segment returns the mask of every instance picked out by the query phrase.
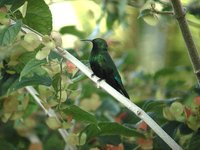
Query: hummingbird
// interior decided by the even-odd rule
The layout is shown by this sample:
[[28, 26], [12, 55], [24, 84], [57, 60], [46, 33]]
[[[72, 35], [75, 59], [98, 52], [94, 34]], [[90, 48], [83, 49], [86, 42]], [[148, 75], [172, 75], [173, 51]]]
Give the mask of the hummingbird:
[[95, 75], [101, 79], [99, 80], [104, 80], [115, 89], [129, 99], [129, 96], [124, 87], [119, 73], [111, 57], [108, 52], [108, 45], [105, 40], [100, 38], [95, 38], [97, 39], [89, 40], [81, 40], [83, 41], [87, 41], [92, 42], [93, 46], [90, 55], [89, 60], [90, 66], [94, 74]]

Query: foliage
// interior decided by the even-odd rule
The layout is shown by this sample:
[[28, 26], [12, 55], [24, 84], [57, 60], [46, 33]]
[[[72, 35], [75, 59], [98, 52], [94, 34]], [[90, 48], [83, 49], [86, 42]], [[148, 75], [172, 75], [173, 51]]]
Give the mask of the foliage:
[[[87, 19], [81, 18], [86, 22], [81, 22], [82, 28], [75, 25], [66, 25], [60, 28], [58, 33], [52, 32], [52, 16], [48, 1], [40, 0], [0, 0], [0, 120], [0, 141], [1, 149], [5, 147], [9, 149], [64, 149], [66, 140], [71, 145], [84, 149], [90, 149], [94, 148], [103, 149], [170, 149], [144, 122], [139, 120], [135, 115], [115, 101], [103, 91], [97, 88], [68, 60], [64, 60], [51, 49], [62, 46], [61, 35], [72, 35], [78, 39], [90, 37], [92, 29], [87, 29], [92, 26], [95, 36], [105, 37], [107, 41], [112, 55], [121, 73], [128, 92], [133, 101], [145, 111], [174, 139], [185, 149], [198, 149], [200, 132], [200, 90], [195, 83], [195, 78], [183, 43], [180, 34], [177, 29], [174, 19], [171, 15], [173, 11], [169, 2], [162, 0], [129, 0], [119, 1], [107, 0], [103, 2], [94, 0], [95, 4], [101, 9], [100, 16], [95, 17], [96, 11], [89, 10], [89, 16], [96, 21], [95, 27]], [[198, 2], [185, 3], [188, 10], [187, 18], [190, 24], [195, 40], [199, 39], [199, 18], [199, 7]], [[66, 47], [66, 50], [87, 65], [90, 48], [77, 40], [73, 47]], [[40, 97], [45, 108], [50, 108], [56, 111], [57, 117], [46, 117], [31, 95], [25, 90], [25, 86], [33, 86], [37, 91], [36, 95]], [[68, 138], [63, 140], [56, 130], [61, 128], [66, 129], [69, 133]], [[26, 27], [43, 36], [41, 40], [36, 34], [30, 33], [25, 34], [22, 27]], [[31, 140], [32, 136], [39, 138], [38, 146]]]

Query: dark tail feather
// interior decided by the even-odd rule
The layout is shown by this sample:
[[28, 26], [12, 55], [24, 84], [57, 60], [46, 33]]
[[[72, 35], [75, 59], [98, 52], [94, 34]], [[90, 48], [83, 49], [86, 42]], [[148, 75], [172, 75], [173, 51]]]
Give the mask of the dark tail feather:
[[123, 95], [129, 99], [130, 99], [130, 98], [124, 87], [122, 83], [120, 85], [118, 82], [118, 91], [123, 94]]
[[125, 87], [121, 87], [121, 89], [120, 89], [122, 94], [129, 99], [130, 99], [129, 95], [128, 94], [124, 88]]

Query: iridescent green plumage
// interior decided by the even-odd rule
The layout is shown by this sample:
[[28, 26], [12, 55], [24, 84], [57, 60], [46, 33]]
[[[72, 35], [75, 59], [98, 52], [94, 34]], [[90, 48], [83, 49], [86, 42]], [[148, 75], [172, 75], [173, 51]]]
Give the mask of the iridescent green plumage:
[[122, 83], [121, 78], [113, 61], [110, 56], [108, 52], [108, 46], [105, 40], [104, 40], [100, 38], [97, 38], [93, 40], [82, 40], [85, 41], [90, 41], [93, 43], [93, 47], [91, 52], [89, 60], [91, 68], [95, 75], [102, 79], [105, 79], [105, 81], [118, 91], [128, 98], [129, 98], [129, 96], [124, 87]]

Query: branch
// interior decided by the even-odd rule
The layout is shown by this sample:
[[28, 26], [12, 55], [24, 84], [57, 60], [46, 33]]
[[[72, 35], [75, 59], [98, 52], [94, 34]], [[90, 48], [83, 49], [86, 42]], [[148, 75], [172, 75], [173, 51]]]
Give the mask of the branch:
[[190, 59], [192, 63], [193, 68], [196, 75], [197, 81], [199, 86], [200, 84], [200, 60], [198, 52], [196, 46], [194, 42], [190, 31], [185, 17], [186, 11], [182, 6], [180, 0], [171, 0], [172, 5], [174, 10], [175, 16], [179, 24], [182, 34], [183, 37], [185, 41], [188, 51]]
[[[140, 108], [136, 105], [130, 100], [125, 97], [104, 81], [98, 82], [99, 78], [96, 76], [92, 76], [93, 72], [86, 66], [76, 58], [68, 52], [65, 50], [59, 47], [57, 47], [57, 48], [53, 50], [65, 59], [69, 60], [78, 68], [89, 78], [94, 82], [97, 84], [108, 93], [114, 97], [115, 99], [121, 103], [130, 110], [134, 113], [141, 119], [147, 123], [149, 127], [151, 127], [158, 136], [160, 136], [160, 138], [174, 150], [182, 150], [182, 148], [165, 132], [155, 121]], [[22, 28], [23, 32], [28, 33], [28, 32], [32, 32], [33, 34], [33, 31], [29, 30], [25, 28]], [[41, 36], [36, 33], [38, 32], [34, 32], [36, 34], [41, 38]]]

